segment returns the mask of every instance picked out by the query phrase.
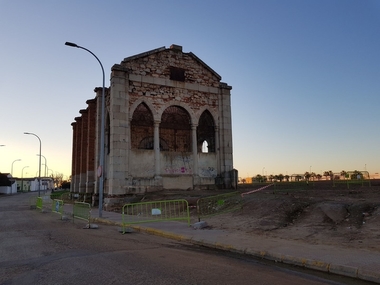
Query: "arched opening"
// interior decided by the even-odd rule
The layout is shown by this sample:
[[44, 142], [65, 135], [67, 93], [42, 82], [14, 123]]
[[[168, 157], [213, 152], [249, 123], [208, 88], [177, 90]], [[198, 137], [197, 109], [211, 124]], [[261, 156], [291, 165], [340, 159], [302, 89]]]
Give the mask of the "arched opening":
[[202, 153], [208, 153], [208, 144], [206, 140], [204, 142], [203, 140], [202, 149]]
[[153, 149], [154, 122], [152, 113], [148, 107], [144, 102], [138, 105], [133, 114], [131, 124], [131, 149]]
[[167, 143], [169, 151], [178, 152], [191, 152], [191, 121], [190, 116], [187, 111], [183, 108], [179, 106], [170, 106], [163, 112], [160, 125], [160, 142], [161, 139]]
[[[208, 153], [213, 152], [215, 152], [215, 127], [214, 120], [211, 114], [208, 110], [205, 110], [200, 117], [197, 129], [197, 146], [198, 152]], [[205, 150], [205, 146], [207, 143], [207, 151], [203, 151]]]

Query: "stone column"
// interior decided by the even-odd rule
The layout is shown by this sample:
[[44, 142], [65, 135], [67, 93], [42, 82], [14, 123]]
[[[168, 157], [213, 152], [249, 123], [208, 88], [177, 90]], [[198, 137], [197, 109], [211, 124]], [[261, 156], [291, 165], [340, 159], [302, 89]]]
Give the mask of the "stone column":
[[219, 175], [221, 168], [220, 154], [219, 143], [219, 129], [216, 125], [215, 128], [215, 150], [216, 154], [217, 168], [217, 172]]
[[224, 186], [227, 188], [231, 187], [231, 182], [230, 173], [233, 168], [232, 143], [232, 130], [231, 111], [230, 90], [233, 88], [222, 82], [220, 84], [219, 109], [219, 146], [220, 150], [219, 154], [220, 160], [220, 174], [223, 178], [224, 182]]
[[105, 126], [110, 130], [107, 134], [107, 140], [109, 143], [108, 150], [109, 154], [106, 156], [107, 172], [107, 195], [124, 195], [128, 184], [127, 180], [129, 169], [129, 165], [128, 163], [129, 157], [127, 153], [130, 146], [129, 127], [129, 97], [128, 93], [129, 83], [127, 70], [113, 65], [110, 80], [110, 90], [107, 103], [110, 115], [109, 118], [109, 125]]
[[79, 110], [82, 115], [81, 141], [80, 142], [81, 147], [80, 156], [80, 170], [79, 189], [79, 193], [85, 193], [86, 189], [87, 171], [87, 150], [88, 122], [88, 111], [86, 110]]
[[81, 117], [77, 117], [75, 118], [76, 124], [76, 138], [75, 143], [76, 147], [75, 148], [75, 152], [72, 154], [76, 157], [75, 160], [75, 171], [74, 175], [75, 179], [72, 179], [72, 183], [74, 183], [74, 192], [77, 193], [79, 192], [80, 175], [81, 155], [81, 147], [82, 127], [82, 119]]
[[197, 136], [196, 132], [197, 128], [197, 125], [193, 124], [191, 125], [192, 133], [192, 146], [193, 164], [193, 175], [198, 175], [198, 161], [197, 144]]
[[160, 147], [159, 130], [159, 126], [160, 122], [159, 121], [155, 121], [154, 124], [154, 148], [155, 166], [155, 177], [160, 177]]
[[86, 176], [86, 193], [93, 193], [95, 185], [95, 174], [96, 168], [95, 163], [95, 159], [96, 153], [95, 155], [96, 125], [96, 100], [94, 99], [85, 101], [88, 105], [88, 122], [87, 143], [88, 147], [87, 148], [87, 164], [86, 171], [87, 169]]
[[76, 184], [74, 183], [76, 179], [76, 162], [77, 158], [76, 154], [77, 150], [77, 124], [78, 123], [74, 122], [71, 124], [73, 129], [72, 148], [72, 160], [71, 179], [72, 183], [70, 185], [70, 192], [75, 192], [76, 190], [75, 188]]
[[[99, 154], [100, 150], [100, 138], [101, 128], [100, 130], [101, 124], [101, 116], [102, 96], [102, 87], [98, 87], [94, 89], [94, 90], [96, 94], [96, 109], [95, 122], [96, 120], [95, 127], [95, 172], [100, 164], [100, 158]], [[96, 176], [95, 186], [94, 191], [94, 193], [99, 193], [99, 178]], [[104, 175], [105, 175], [106, 165], [104, 165], [103, 174]]]

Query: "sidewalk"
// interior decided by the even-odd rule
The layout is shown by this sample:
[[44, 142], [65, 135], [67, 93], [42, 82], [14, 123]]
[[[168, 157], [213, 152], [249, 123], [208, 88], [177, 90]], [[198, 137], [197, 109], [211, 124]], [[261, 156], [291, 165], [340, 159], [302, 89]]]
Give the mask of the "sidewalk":
[[[252, 256], [307, 268], [370, 281], [380, 284], [380, 253], [357, 249], [347, 249], [324, 245], [311, 245], [296, 241], [278, 239], [248, 235], [243, 232], [229, 232], [225, 230], [211, 229], [195, 229], [182, 222], [171, 221], [169, 222], [162, 222], [148, 223], [129, 226], [134, 230], [163, 237], [227, 251], [250, 255]], [[102, 212], [102, 217], [99, 219], [99, 213], [97, 208], [93, 208], [91, 214], [93, 222], [122, 226], [122, 214], [113, 212]], [[68, 204], [64, 211], [68, 213], [73, 210]]]

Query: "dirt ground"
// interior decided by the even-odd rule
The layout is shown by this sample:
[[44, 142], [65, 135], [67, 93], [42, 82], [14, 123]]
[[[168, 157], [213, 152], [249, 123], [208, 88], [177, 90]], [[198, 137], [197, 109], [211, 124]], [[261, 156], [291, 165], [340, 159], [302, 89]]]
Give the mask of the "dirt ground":
[[[338, 247], [357, 248], [380, 251], [380, 180], [372, 180], [370, 185], [352, 184], [348, 190], [346, 184], [340, 184], [333, 187], [331, 181], [320, 181], [312, 182], [301, 187], [292, 188], [292, 184], [284, 182], [257, 192], [244, 196], [242, 209], [233, 212], [202, 218], [209, 225], [208, 229], [223, 229], [229, 231], [240, 231], [253, 236], [257, 235], [289, 240], [295, 240], [310, 244], [319, 244], [334, 245]], [[146, 200], [186, 198], [191, 205], [196, 205], [196, 200], [201, 197], [220, 194], [222, 191], [181, 191], [161, 192], [145, 197]], [[254, 190], [260, 187], [246, 184], [238, 187], [239, 192], [244, 193]], [[192, 208], [193, 219], [196, 218], [196, 209]]]

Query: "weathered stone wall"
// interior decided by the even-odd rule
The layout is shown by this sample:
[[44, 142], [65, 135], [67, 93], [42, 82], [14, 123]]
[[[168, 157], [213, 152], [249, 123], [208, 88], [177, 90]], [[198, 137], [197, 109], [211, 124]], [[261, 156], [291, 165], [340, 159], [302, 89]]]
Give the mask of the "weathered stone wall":
[[[231, 177], [230, 173], [233, 168], [230, 86], [220, 82], [221, 78], [218, 74], [192, 53], [184, 53], [181, 46], [172, 45], [169, 49], [161, 48], [126, 58], [120, 63], [112, 67], [110, 88], [106, 92], [106, 115], [105, 166], [103, 170], [105, 186], [104, 191], [109, 197], [113, 196], [165, 188], [172, 189], [181, 189], [196, 188], [203, 185], [211, 185], [220, 180], [225, 187], [231, 187]], [[75, 158], [72, 175], [76, 179], [72, 188], [79, 190], [80, 178], [83, 171], [87, 171], [87, 185], [91, 182], [92, 173], [99, 164], [99, 151], [101, 90], [97, 87], [96, 92], [95, 106], [89, 107], [87, 117], [76, 118], [76, 122], [73, 126], [73, 157], [84, 156], [81, 150], [87, 147], [85, 168], [81, 159]], [[202, 139], [208, 136], [212, 145], [210, 153], [201, 153]], [[202, 120], [199, 136], [198, 127], [202, 114], [206, 114]], [[87, 127], [86, 146], [82, 135]], [[79, 123], [82, 119], [87, 120], [87, 124]], [[211, 126], [211, 138], [207, 128]], [[95, 194], [99, 191], [95, 183]], [[85, 191], [93, 191], [88, 186]], [[96, 115], [91, 111], [96, 109]], [[96, 125], [90, 124], [95, 120]], [[90, 144], [93, 137], [94, 144]]]
[[131, 150], [130, 155], [131, 166], [130, 171], [131, 176], [137, 178], [141, 178], [146, 177], [153, 178], [155, 174], [155, 171], [154, 164], [151, 162], [154, 161], [154, 151], [152, 150], [143, 150], [133, 149], [135, 150]]

